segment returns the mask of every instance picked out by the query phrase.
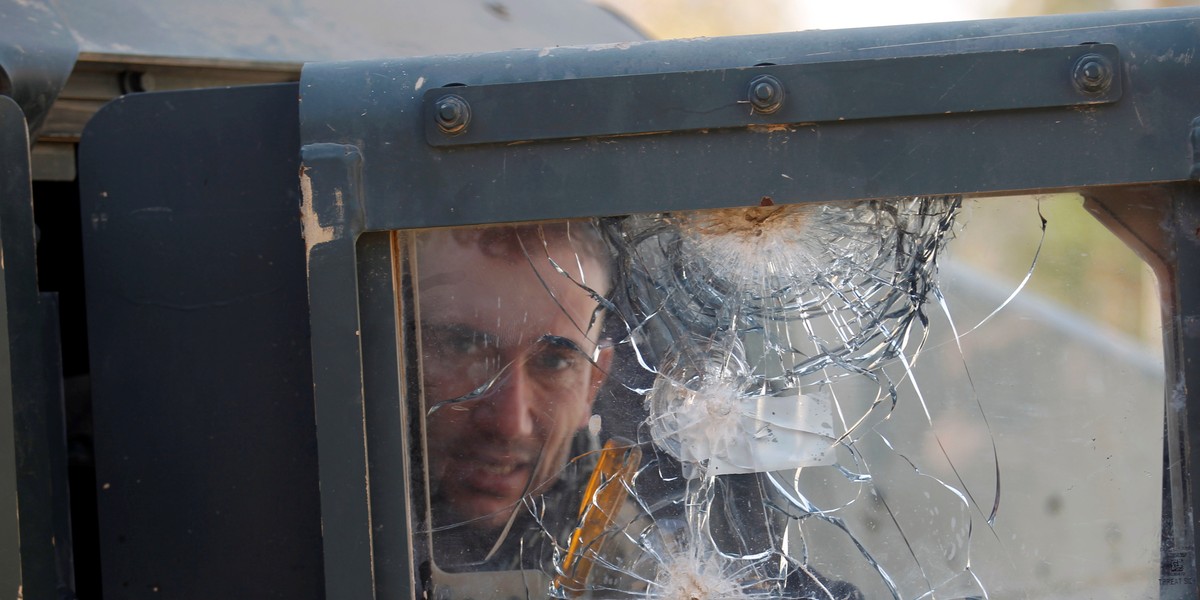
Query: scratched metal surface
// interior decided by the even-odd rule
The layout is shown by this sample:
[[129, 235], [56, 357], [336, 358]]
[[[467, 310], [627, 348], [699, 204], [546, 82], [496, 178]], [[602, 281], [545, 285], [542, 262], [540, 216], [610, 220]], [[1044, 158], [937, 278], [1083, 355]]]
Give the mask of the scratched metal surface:
[[[346, 311], [358, 302], [354, 274], [367, 263], [353, 243], [364, 232], [649, 213], [649, 226], [686, 239], [688, 229], [675, 220], [681, 211], [789, 204], [854, 212], [864, 198], [889, 198], [884, 204], [904, 206], [914, 196], [1003, 194], [1185, 180], [1192, 176], [1193, 46], [1200, 15], [1195, 9], [1175, 10], [607, 46], [312, 66], [302, 78], [306, 226], [313, 327], [326, 549], [352, 550], [329, 576], [332, 588], [370, 590], [372, 524], [382, 517], [363, 483], [382, 459], [407, 477], [402, 458], [373, 455], [373, 425], [361, 425], [373, 407], [404, 406], [431, 420], [431, 407], [417, 404], [410, 362], [407, 390], [365, 394], [358, 315]], [[1087, 109], [1072, 107], [789, 125], [501, 144], [433, 149], [423, 137], [431, 115], [420, 107], [426, 89], [457, 84], [485, 85], [752, 66], [763, 62], [800, 63], [1111, 43], [1121, 51], [1122, 101]], [[906, 407], [905, 423], [929, 424], [934, 436], [898, 438], [882, 430], [903, 419], [884, 419], [859, 440], [876, 446], [871, 456], [905, 473], [907, 457], [928, 451], [946, 471], [932, 477], [916, 463], [915, 476], [938, 501], [923, 507], [919, 487], [907, 505], [921, 515], [904, 527], [881, 499], [863, 502], [877, 518], [864, 525], [894, 532], [882, 553], [862, 549], [855, 534], [819, 571], [860, 568], [873, 578], [871, 597], [977, 597], [997, 588], [1021, 595], [1023, 582], [992, 575], [1019, 587], [985, 585], [972, 566], [964, 539], [1004, 541], [992, 527], [999, 494], [994, 446], [962, 482], [927, 412], [908, 362], [912, 347], [889, 353], [884, 378], [873, 364], [865, 367], [866, 399]], [[691, 331], [696, 320], [673, 313], [690, 302], [724, 316], [721, 292], [748, 290], [711, 283], [723, 279], [695, 275], [719, 262], [712, 255], [684, 250], [663, 242], [665, 256], [644, 261], [646, 290], [670, 295], [669, 285], [692, 283], [674, 296], [681, 304], [650, 304], [621, 314], [635, 325], [678, 318], [677, 338], [752, 335], [753, 316]], [[1137, 563], [1139, 592], [1174, 598], [1194, 593], [1194, 578], [1156, 580], [1156, 555]], [[769, 507], [816, 529], [821, 522], [840, 528], [804, 494]], [[1150, 455], [1158, 454], [1162, 423], [1161, 396], [1140, 394], [1133, 415], [1151, 421]], [[1155, 464], [1148, 487], [1137, 492], [1139, 545], [1160, 502]], [[671, 363], [669, 351], [635, 367], [656, 375], [654, 385], [632, 389], [655, 411], [655, 390]], [[643, 440], [656, 453], [685, 463], [689, 454], [652, 426]], [[427, 306], [391, 276], [372, 282], [378, 290], [391, 281], [401, 305]], [[796, 569], [778, 578], [776, 590], [750, 589], [772, 578], [751, 578], [743, 589], [768, 597], [789, 587]], [[630, 597], [653, 597], [642, 571], [614, 568], [644, 587], [620, 589]], [[862, 489], [851, 459], [825, 478]], [[562, 265], [562, 259], [535, 246], [530, 263]], [[941, 546], [905, 532], [933, 531], [932, 522], [948, 542]], [[550, 562], [534, 570], [551, 579], [568, 571], [562, 562]], [[840, 489], [821, 485], [821, 471], [808, 471], [819, 481], [793, 484], [801, 491]], [[700, 574], [721, 568], [727, 556], [692, 564]], [[904, 563], [910, 555], [918, 568], [884, 569], [877, 556]], [[682, 536], [704, 531], [706, 519], [686, 518]], [[1187, 414], [1168, 402], [1167, 425], [1176, 428]], [[932, 305], [937, 296], [923, 287], [908, 300]], [[536, 516], [553, 504], [534, 498], [522, 503]], [[954, 337], [935, 344], [956, 365]], [[531, 96], [528, 111], [569, 110], [569, 106], [538, 104]], [[634, 232], [618, 238], [625, 244], [657, 240]], [[768, 478], [758, 482], [782, 492], [792, 483]], [[762, 557], [745, 552], [732, 558], [748, 565]], [[920, 337], [927, 323], [898, 325]], [[1069, 354], [1039, 346], [1030, 356]], [[721, 496], [707, 488], [699, 498], [710, 504]], [[412, 533], [436, 537], [437, 523]], [[880, 498], [886, 495], [850, 491], [847, 497]], [[805, 331], [804, 341], [837, 340]], [[891, 447], [892, 438], [914, 446], [907, 451]], [[893, 233], [884, 229], [867, 232], [887, 241]], [[786, 344], [772, 343], [766, 350], [793, 352]], [[770, 264], [774, 252], [749, 253]], [[664, 560], [658, 575], [678, 573]], [[395, 261], [421, 260], [400, 250]], [[1135, 463], [1145, 464], [1145, 445], [1140, 445]], [[526, 578], [527, 591], [548, 589]], [[648, 528], [669, 529], [662, 520], [651, 520]], [[699, 461], [700, 480], [713, 462]], [[475, 401], [470, 392], [450, 401]], [[630, 333], [630, 346], [645, 341]], [[772, 569], [787, 562], [767, 559]]]
[[[375, 229], [458, 225], [483, 222], [637, 212], [649, 205], [663, 210], [757, 204], [764, 195], [778, 202], [831, 201], [870, 197], [1044, 190], [1076, 185], [1107, 185], [1187, 179], [1193, 160], [1188, 140], [1200, 66], [1186, 51], [1200, 26], [1200, 12], [1181, 9], [766, 35], [718, 39], [669, 41], [307, 66], [303, 78], [305, 143], [351, 144], [371, 157], [363, 163], [365, 227]], [[1125, 91], [1121, 102], [1093, 107], [1002, 111], [824, 123], [799, 123], [773, 128], [735, 127], [705, 131], [434, 148], [425, 139], [427, 116], [422, 103], [427, 90], [454, 84], [481, 85], [748, 67], [761, 63], [794, 64], [1069, 46], [1094, 42], [1115, 44], [1120, 50]], [[643, 107], [625, 106], [616, 94], [604, 119], [620, 125], [622, 114]], [[544, 104], [531, 96], [525, 111], [571, 111], [570, 103]], [[687, 177], [663, 176], [681, 160], [689, 164]], [[1071, 86], [1070, 67], [1064, 64], [1061, 85]], [[731, 79], [730, 90], [742, 90], [747, 82]], [[980, 54], [978, 69], [988, 69], [987, 54]], [[805, 103], [803, 89], [790, 96]], [[589, 121], [601, 118], [593, 113], [578, 118]], [[822, 83], [836, 88], [837, 78]], [[948, 90], [930, 90], [935, 98]]]

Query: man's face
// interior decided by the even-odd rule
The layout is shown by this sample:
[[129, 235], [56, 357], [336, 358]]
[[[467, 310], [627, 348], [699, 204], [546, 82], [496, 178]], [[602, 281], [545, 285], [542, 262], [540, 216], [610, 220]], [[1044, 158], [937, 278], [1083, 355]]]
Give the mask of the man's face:
[[588, 257], [578, 242], [571, 244], [562, 235], [541, 237], [535, 230], [506, 228], [466, 231], [435, 231], [422, 234], [418, 252], [418, 284], [423, 376], [427, 415], [427, 448], [435, 526], [466, 522], [485, 529], [503, 526], [525, 494], [545, 488], [565, 464], [574, 434], [587, 423], [601, 372], [588, 360], [596, 348], [599, 322], [589, 327], [597, 302], [553, 267], [550, 258], [578, 281], [580, 274], [602, 294], [605, 270], [596, 259]]

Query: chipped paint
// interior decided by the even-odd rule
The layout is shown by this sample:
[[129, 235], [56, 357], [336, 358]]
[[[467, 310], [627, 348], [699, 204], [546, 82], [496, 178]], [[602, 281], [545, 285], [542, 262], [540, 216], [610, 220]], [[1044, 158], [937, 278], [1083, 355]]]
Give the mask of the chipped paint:
[[753, 124], [748, 126], [749, 130], [762, 133], [791, 132], [795, 132], [795, 128], [791, 125], [787, 124]]
[[1158, 63], [1170, 62], [1174, 62], [1181, 65], [1186, 66], [1190, 65], [1195, 55], [1195, 48], [1189, 48], [1185, 51], [1177, 54], [1173, 48], [1164, 53], [1154, 58]]
[[[320, 219], [313, 208], [313, 201], [314, 197], [311, 180], [307, 167], [302, 167], [300, 173], [301, 201], [301, 221], [306, 247], [306, 270], [309, 263], [313, 249], [319, 245], [333, 241], [338, 236], [338, 228], [334, 226], [322, 226]], [[335, 190], [335, 206], [339, 212], [343, 211], [342, 195], [340, 190]]]

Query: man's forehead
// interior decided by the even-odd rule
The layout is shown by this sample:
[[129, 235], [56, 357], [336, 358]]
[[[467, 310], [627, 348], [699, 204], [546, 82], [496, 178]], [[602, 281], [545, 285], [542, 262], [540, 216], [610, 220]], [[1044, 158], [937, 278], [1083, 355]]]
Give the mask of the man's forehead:
[[611, 261], [607, 248], [596, 230], [590, 224], [570, 223], [557, 223], [548, 225], [496, 226], [447, 230], [431, 230], [418, 234], [417, 258], [419, 267], [418, 276], [424, 289], [462, 282], [456, 277], [464, 277], [477, 269], [503, 269], [506, 276], [521, 277], [525, 274], [544, 283], [552, 291], [560, 285], [555, 279], [573, 285], [581, 283], [600, 293], [607, 293]]

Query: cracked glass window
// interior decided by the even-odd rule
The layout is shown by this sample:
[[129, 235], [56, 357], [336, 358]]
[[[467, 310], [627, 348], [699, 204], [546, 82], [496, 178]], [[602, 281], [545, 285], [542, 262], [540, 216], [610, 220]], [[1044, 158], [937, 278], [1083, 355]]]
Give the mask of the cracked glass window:
[[429, 598], [655, 598], [681, 600], [756, 598], [1159, 598], [1163, 517], [1163, 368], [1153, 276], [1082, 210], [1078, 195], [1063, 196], [977, 200], [925, 197], [824, 204], [775, 205], [597, 219], [419, 231], [401, 237], [415, 283], [417, 351], [407, 357], [422, 399], [414, 404], [417, 565]]

